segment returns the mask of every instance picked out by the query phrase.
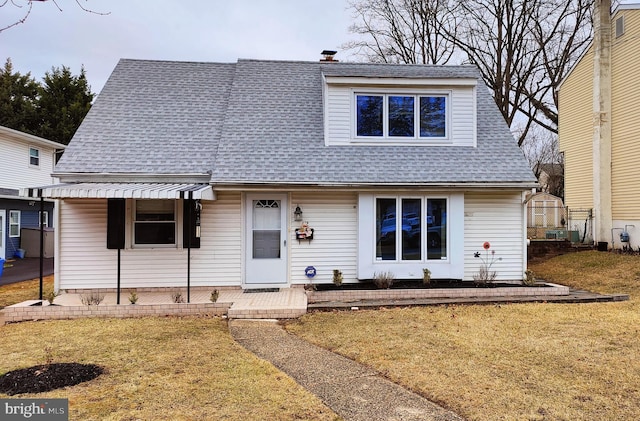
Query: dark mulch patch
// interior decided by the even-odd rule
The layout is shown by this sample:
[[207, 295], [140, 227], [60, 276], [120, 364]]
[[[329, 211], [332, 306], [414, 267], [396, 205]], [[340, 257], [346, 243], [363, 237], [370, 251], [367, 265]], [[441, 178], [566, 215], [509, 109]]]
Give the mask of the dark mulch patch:
[[[443, 280], [433, 281], [429, 284], [425, 284], [419, 280], [399, 280], [394, 282], [390, 289], [444, 289], [467, 288], [483, 288], [506, 287], [522, 287], [523, 285], [519, 283], [489, 283], [483, 286], [477, 285], [473, 282], [456, 280]], [[346, 283], [339, 286], [332, 284], [318, 284], [314, 285], [317, 291], [361, 290], [380, 290], [372, 281], [362, 281], [357, 283]]]
[[39, 393], [77, 384], [91, 380], [103, 373], [103, 369], [99, 366], [91, 364], [69, 363], [53, 363], [15, 370], [0, 376], [0, 392], [10, 395], [26, 393]]

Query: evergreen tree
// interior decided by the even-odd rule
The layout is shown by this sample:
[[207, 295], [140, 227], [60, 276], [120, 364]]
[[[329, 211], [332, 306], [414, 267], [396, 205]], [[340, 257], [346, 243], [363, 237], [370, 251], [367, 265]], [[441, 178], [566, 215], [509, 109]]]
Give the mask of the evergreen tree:
[[0, 69], [0, 125], [32, 134], [36, 134], [38, 126], [36, 112], [37, 112], [38, 84], [28, 72], [25, 76], [13, 71], [12, 61], [8, 58], [5, 63], [4, 67]]
[[39, 124], [36, 130], [38, 136], [64, 144], [68, 144], [77, 129], [90, 108], [94, 95], [91, 91], [87, 81], [84, 68], [81, 68], [80, 75], [73, 75], [68, 67], [64, 66], [59, 68], [52, 67], [51, 72], [47, 72], [43, 80], [43, 84], [38, 87], [39, 94], [37, 104], [37, 111], [39, 118]]

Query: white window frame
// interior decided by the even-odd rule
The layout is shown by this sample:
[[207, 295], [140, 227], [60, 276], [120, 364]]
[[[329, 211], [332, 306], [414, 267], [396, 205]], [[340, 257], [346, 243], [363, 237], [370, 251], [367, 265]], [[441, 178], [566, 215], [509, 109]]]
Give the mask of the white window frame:
[[[133, 199], [131, 208], [130, 219], [131, 247], [138, 249], [161, 248], [178, 248], [181, 244], [181, 237], [179, 237], [180, 229], [181, 227], [179, 223], [181, 216], [178, 212], [181, 207], [177, 205], [179, 201], [174, 199]], [[136, 243], [135, 227], [137, 223], [144, 223], [144, 222], [136, 220], [136, 215], [137, 203], [140, 202], [151, 201], [149, 200], [158, 201], [172, 200], [174, 211], [174, 217], [173, 221], [161, 221], [164, 222], [170, 222], [174, 223], [174, 243], [152, 244], [140, 244]]]
[[[21, 219], [21, 211], [19, 210], [9, 210], [9, 219], [8, 217], [9, 225], [9, 237], [12, 238], [16, 238], [20, 237]], [[13, 234], [12, 231], [12, 227], [17, 227], [17, 234]], [[13, 218], [12, 217], [13, 215], [17, 215], [17, 222], [13, 222]]]
[[[376, 240], [377, 236], [376, 228], [377, 220], [377, 201], [380, 199], [395, 199], [396, 207], [396, 237], [395, 251], [396, 259], [383, 260], [377, 258], [377, 252], [375, 246], [373, 250], [373, 261], [377, 264], [400, 263], [420, 263], [449, 262], [451, 258], [450, 247], [450, 236], [449, 209], [451, 201], [448, 196], [433, 195], [374, 195], [373, 200], [373, 239]], [[403, 199], [421, 199], [421, 219], [421, 258], [418, 260], [406, 260], [402, 259], [402, 235], [397, 235], [402, 232], [402, 218], [401, 216]], [[447, 217], [445, 234], [446, 238], [446, 257], [438, 259], [428, 259], [428, 224], [426, 224], [427, 208], [427, 201], [437, 199], [446, 200], [446, 213]]]
[[[38, 211], [38, 227], [40, 227], [41, 223], [44, 227], [48, 227], [49, 225], [49, 212], [45, 210], [43, 214], [41, 211]], [[44, 224], [43, 221], [43, 215], [44, 217]]]
[[[422, 90], [413, 90], [409, 91], [402, 89], [395, 90], [389, 89], [379, 89], [371, 88], [369, 89], [352, 89], [351, 123], [352, 141], [356, 142], [361, 141], [370, 142], [387, 143], [392, 145], [411, 144], [424, 144], [451, 143], [451, 112], [452, 106], [451, 99], [453, 95], [451, 90], [434, 89]], [[357, 119], [358, 115], [357, 108], [358, 107], [357, 100], [358, 96], [383, 96], [383, 136], [359, 136], [357, 133]], [[389, 113], [388, 98], [391, 96], [403, 96], [414, 97], [414, 137], [393, 136], [389, 136], [388, 131], [389, 127]], [[437, 137], [420, 136], [420, 106], [419, 108], [420, 97], [445, 97], [445, 136]]]
[[[41, 159], [40, 149], [32, 146], [29, 146], [29, 166], [35, 168], [39, 168]], [[36, 159], [38, 163], [32, 163], [32, 159]], [[36, 152], [33, 155], [32, 152]]]

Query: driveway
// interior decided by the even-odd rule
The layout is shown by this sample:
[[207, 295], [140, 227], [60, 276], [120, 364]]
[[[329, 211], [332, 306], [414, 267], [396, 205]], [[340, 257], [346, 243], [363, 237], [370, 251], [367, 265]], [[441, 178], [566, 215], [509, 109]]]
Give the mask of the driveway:
[[[12, 259], [8, 262], [11, 267], [5, 267], [1, 277], [0, 275], [0, 285], [3, 285], [39, 278], [40, 274], [40, 259], [36, 257], [37, 258]], [[53, 274], [54, 268], [54, 258], [44, 258], [44, 270], [43, 275], [46, 276]]]

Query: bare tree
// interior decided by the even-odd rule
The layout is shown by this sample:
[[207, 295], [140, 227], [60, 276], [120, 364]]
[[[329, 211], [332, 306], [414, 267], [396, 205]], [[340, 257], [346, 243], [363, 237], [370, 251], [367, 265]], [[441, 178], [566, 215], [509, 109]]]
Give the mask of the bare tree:
[[[363, 38], [359, 41], [347, 45], [373, 61], [388, 62], [445, 64], [451, 60], [474, 63], [479, 69], [485, 82], [492, 91], [494, 99], [506, 121], [513, 129], [518, 126], [518, 145], [522, 144], [532, 126], [540, 126], [553, 133], [557, 133], [557, 89], [561, 81], [588, 45], [591, 35], [591, 7], [593, 0], [354, 0], [350, 3], [358, 22], [350, 29]], [[424, 35], [419, 28], [429, 28], [428, 37], [416, 40]], [[424, 52], [434, 50], [439, 53], [425, 56]], [[420, 13], [424, 10], [435, 11], [430, 14]]]
[[534, 126], [531, 130], [521, 146], [524, 154], [541, 186], [541, 191], [549, 193], [562, 198], [564, 197], [564, 155], [559, 151], [557, 134], [549, 131], [540, 126]]
[[456, 33], [455, 18], [451, 12], [448, 0], [351, 0], [349, 4], [354, 13], [353, 17], [357, 20], [350, 28], [350, 32], [363, 36], [360, 40], [347, 43], [345, 48], [355, 50], [372, 62], [401, 63], [446, 64], [454, 53], [454, 46], [446, 34]]
[[[55, 4], [59, 11], [63, 11], [56, 0], [0, 0], [0, 8], [7, 7], [15, 7], [19, 12], [15, 20], [12, 20], [8, 23], [2, 24], [5, 26], [0, 26], [0, 32], [16, 26], [25, 22], [32, 12], [33, 4], [36, 2], [43, 3], [47, 1], [50, 1]], [[83, 6], [80, 0], [75, 0], [76, 4], [83, 10], [86, 12], [102, 15], [107, 15], [111, 12], [97, 12]]]

